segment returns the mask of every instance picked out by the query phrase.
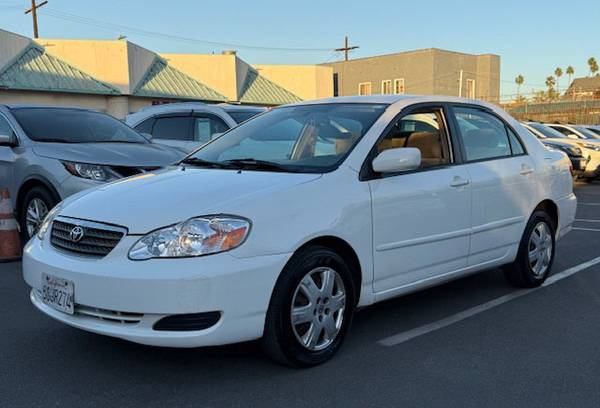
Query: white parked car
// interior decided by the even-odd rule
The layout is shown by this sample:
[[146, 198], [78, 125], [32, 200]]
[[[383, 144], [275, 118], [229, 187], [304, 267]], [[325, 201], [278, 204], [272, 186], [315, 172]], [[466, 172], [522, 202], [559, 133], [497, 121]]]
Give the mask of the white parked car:
[[322, 363], [337, 352], [347, 334], [355, 309], [487, 269], [502, 266], [510, 283], [524, 287], [538, 286], [549, 276], [555, 253], [555, 241], [571, 230], [577, 204], [566, 154], [546, 148], [516, 121], [494, 105], [451, 97], [380, 96], [332, 98], [276, 108], [239, 126], [195, 152], [178, 166], [125, 179], [71, 197], [51, 211], [35, 238], [26, 245], [23, 261], [24, 280], [31, 286], [31, 301], [41, 312], [74, 327], [139, 343], [159, 346], [192, 347], [224, 344], [261, 338], [266, 352], [280, 361], [300, 367]]
[[126, 117], [125, 122], [140, 132], [150, 136], [153, 142], [176, 147], [186, 152], [190, 152], [230, 129], [258, 114], [265, 112], [267, 108], [255, 106], [227, 104], [226, 103], [211, 105], [199, 102], [182, 102], [150, 106], [143, 108], [137, 112]]

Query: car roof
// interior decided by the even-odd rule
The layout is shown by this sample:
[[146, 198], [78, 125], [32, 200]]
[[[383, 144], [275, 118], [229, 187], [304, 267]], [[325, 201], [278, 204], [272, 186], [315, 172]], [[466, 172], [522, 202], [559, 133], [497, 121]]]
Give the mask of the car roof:
[[441, 95], [409, 95], [405, 94], [399, 95], [380, 95], [358, 96], [345, 96], [322, 99], [303, 101], [283, 106], [296, 106], [320, 104], [351, 103], [386, 104], [391, 105], [397, 103], [433, 103], [437, 102], [458, 103], [464, 103], [481, 106], [494, 110], [498, 110], [498, 106], [479, 100]]
[[67, 109], [71, 110], [90, 111], [94, 111], [93, 109], [83, 108], [84, 107], [66, 106], [47, 105], [39, 104], [5, 104], [1, 105], [9, 109], [33, 108], [58, 109]]

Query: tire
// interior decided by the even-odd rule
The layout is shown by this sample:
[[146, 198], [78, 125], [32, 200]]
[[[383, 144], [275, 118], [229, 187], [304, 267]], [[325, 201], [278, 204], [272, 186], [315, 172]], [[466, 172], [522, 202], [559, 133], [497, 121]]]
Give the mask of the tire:
[[[299, 251], [286, 265], [274, 288], [266, 318], [264, 333], [261, 343], [266, 354], [280, 363], [294, 367], [307, 367], [321, 364], [333, 357], [340, 348], [350, 328], [355, 306], [355, 287], [350, 268], [340, 255], [325, 246], [309, 246]], [[297, 312], [306, 309], [308, 313], [298, 313], [299, 321], [309, 319], [309, 321], [292, 325], [292, 305]], [[332, 291], [324, 290], [326, 275], [333, 279]], [[310, 301], [307, 292], [316, 293]], [[331, 338], [326, 334], [338, 330]], [[305, 284], [310, 279], [315, 286]], [[310, 336], [314, 332], [318, 336]], [[313, 289], [309, 292], [308, 285]], [[346, 297], [342, 300], [341, 293]]]
[[[24, 196], [22, 201], [21, 206], [18, 210], [19, 224], [23, 244], [27, 242], [33, 235], [28, 231], [27, 210], [34, 200], [39, 200], [45, 207], [45, 214], [56, 205], [58, 201], [48, 189], [40, 186], [36, 186], [27, 191]], [[41, 211], [43, 206], [38, 206]], [[43, 211], [39, 212], [43, 214]]]
[[[543, 211], [535, 211], [528, 222], [521, 240], [516, 260], [511, 264], [504, 266], [504, 274], [509, 283], [517, 287], [526, 288], [531, 288], [539, 286], [543, 283], [550, 274], [554, 259], [556, 249], [555, 236], [556, 227], [554, 223], [547, 213]], [[541, 257], [536, 260], [534, 255], [530, 261], [530, 250], [534, 253], [540, 254]], [[532, 238], [533, 235], [537, 236], [539, 244], [535, 243], [536, 238]], [[545, 232], [541, 235], [541, 229]]]

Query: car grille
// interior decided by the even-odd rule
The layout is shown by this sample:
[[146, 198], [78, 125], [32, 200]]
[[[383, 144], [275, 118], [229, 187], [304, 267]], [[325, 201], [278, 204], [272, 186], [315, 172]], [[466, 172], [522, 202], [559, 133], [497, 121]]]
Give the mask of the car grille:
[[[86, 221], [60, 217], [53, 221], [51, 232], [51, 242], [53, 246], [61, 250], [81, 255], [96, 257], [104, 257], [118, 244], [126, 232], [126, 228]], [[73, 236], [73, 230], [78, 227], [81, 229], [83, 234], [82, 237]]]

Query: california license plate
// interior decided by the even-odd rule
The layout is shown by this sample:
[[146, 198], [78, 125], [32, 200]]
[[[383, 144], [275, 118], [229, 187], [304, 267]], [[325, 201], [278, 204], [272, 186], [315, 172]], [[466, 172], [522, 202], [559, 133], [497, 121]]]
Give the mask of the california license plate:
[[65, 279], [55, 277], [50, 275], [42, 274], [42, 301], [47, 305], [62, 312], [70, 314], [74, 314], [74, 283]]

